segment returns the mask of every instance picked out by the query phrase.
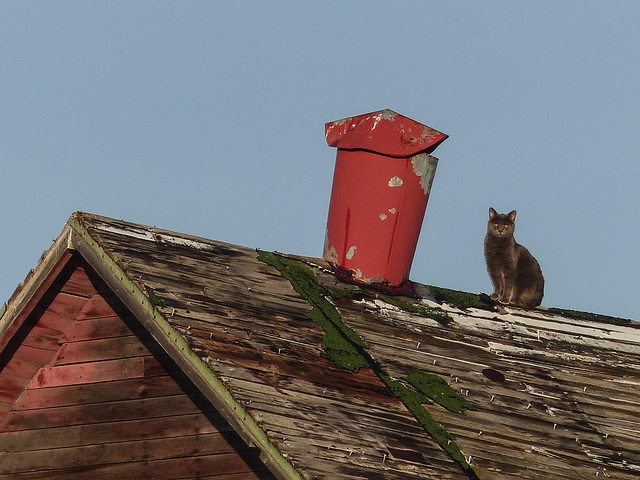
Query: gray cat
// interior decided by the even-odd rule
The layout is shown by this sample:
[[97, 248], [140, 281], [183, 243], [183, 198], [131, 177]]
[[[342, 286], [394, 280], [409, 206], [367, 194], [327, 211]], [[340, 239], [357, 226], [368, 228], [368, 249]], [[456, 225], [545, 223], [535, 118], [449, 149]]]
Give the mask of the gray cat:
[[525, 247], [515, 242], [514, 235], [516, 211], [512, 211], [508, 214], [498, 214], [494, 209], [490, 207], [487, 232], [484, 242], [484, 251], [487, 268], [494, 290], [490, 297], [502, 303], [513, 303], [531, 307], [539, 306], [543, 297], [544, 281], [540, 266], [537, 261]]

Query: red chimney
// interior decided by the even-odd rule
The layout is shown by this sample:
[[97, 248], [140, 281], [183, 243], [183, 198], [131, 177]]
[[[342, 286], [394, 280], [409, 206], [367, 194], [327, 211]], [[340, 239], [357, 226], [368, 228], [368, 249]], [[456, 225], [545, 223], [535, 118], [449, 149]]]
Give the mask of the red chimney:
[[399, 293], [414, 293], [408, 278], [438, 159], [428, 154], [449, 136], [387, 109], [325, 124], [325, 133], [328, 144], [338, 148], [330, 203], [324, 252], [324, 257], [343, 280], [373, 285], [387, 291]]

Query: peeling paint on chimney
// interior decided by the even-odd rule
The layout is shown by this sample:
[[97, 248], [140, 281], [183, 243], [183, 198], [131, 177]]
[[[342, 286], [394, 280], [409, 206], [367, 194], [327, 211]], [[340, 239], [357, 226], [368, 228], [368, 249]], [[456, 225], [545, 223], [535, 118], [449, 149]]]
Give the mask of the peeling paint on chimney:
[[[395, 176], [391, 178], [388, 183], [389, 187], [398, 187], [403, 185], [403, 180], [397, 176]], [[415, 167], [414, 165], [414, 169], [415, 171]]]
[[448, 136], [387, 109], [325, 124], [325, 137], [329, 145], [338, 148], [328, 218], [324, 257], [343, 280], [375, 285], [388, 292], [416, 294], [408, 278], [434, 175], [437, 159], [428, 155]]
[[328, 242], [329, 240], [327, 237], [325, 240], [325, 244], [324, 253], [323, 255], [326, 260], [330, 262], [337, 263], [338, 261], [338, 255], [336, 250], [334, 246], [329, 246]]
[[[394, 215], [396, 214], [397, 210], [394, 206], [393, 208], [389, 208], [388, 211], [389, 214]], [[380, 213], [379, 216], [381, 220], [386, 220], [388, 217], [389, 216], [385, 213]]]
[[370, 130], [374, 130], [382, 120], [386, 120], [392, 122], [393, 122], [397, 115], [398, 114], [388, 109], [384, 109], [386, 110], [381, 111], [375, 118], [374, 122]]
[[437, 166], [437, 158], [431, 156], [425, 153], [423, 153], [412, 157], [413, 170], [416, 175], [420, 177], [420, 184], [426, 196], [429, 195]]
[[380, 112], [380, 115], [381, 119], [385, 120], [394, 121], [395, 117], [399, 114], [389, 109], [385, 109]]

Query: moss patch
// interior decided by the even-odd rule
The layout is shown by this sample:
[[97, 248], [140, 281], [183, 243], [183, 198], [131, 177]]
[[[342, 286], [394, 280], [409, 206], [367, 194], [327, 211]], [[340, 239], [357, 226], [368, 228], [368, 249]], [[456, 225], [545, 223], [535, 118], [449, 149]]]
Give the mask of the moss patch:
[[342, 327], [349, 330], [340, 320], [340, 325], [333, 319], [328, 318], [326, 312], [316, 306], [306, 315], [324, 330], [322, 342], [322, 347], [324, 351], [323, 356], [331, 361], [338, 366], [357, 373], [361, 368], [372, 367], [359, 350], [364, 345], [356, 344], [345, 335]]
[[151, 303], [152, 307], [166, 307], [166, 303], [165, 302], [162, 298], [158, 296], [152, 288], [148, 286], [145, 286], [149, 299]]
[[358, 287], [348, 289], [328, 286], [323, 286], [326, 291], [333, 299], [338, 300], [345, 298], [351, 299], [374, 298], [377, 296], [371, 292], [366, 291]]
[[640, 328], [640, 324], [631, 320], [604, 315], [564, 309], [554, 308], [549, 308], [547, 312], [560, 315], [564, 317], [595, 322], [609, 324], [624, 326], [628, 326], [634, 328]]
[[262, 261], [276, 267], [287, 280], [289, 280], [295, 290], [312, 305], [312, 310], [305, 315], [321, 327], [325, 333], [322, 342], [324, 356], [340, 367], [356, 372], [361, 368], [371, 366], [367, 359], [362, 354], [362, 350], [367, 346], [361, 337], [343, 323], [340, 314], [326, 298], [326, 291], [318, 282], [312, 270], [302, 262], [267, 252], [260, 252], [258, 258]]
[[[476, 294], [429, 285], [428, 287], [435, 300], [439, 303], [446, 303], [461, 309], [476, 308], [494, 311], [497, 302], [490, 299], [488, 295], [484, 294]], [[640, 328], [640, 323], [631, 320], [604, 315], [566, 309], [554, 308], [549, 308], [543, 311], [568, 318], [622, 326], [627, 326], [633, 328]], [[521, 305], [513, 304], [511, 305], [524, 310], [541, 311], [537, 308], [533, 308]]]
[[400, 399], [403, 403], [413, 414], [418, 421], [429, 434], [451, 458], [457, 462], [465, 472], [470, 479], [477, 479], [478, 477], [467, 462], [459, 447], [451, 437], [448, 431], [435, 421], [424, 407], [423, 403], [430, 403], [429, 398], [424, 394], [406, 386], [405, 384], [397, 380], [392, 380], [388, 375], [383, 375], [379, 377], [390, 389], [396, 398]]
[[400, 308], [406, 311], [420, 315], [435, 320], [442, 325], [445, 326], [452, 322], [452, 318], [444, 311], [438, 308], [430, 308], [412, 303], [403, 301], [395, 297], [384, 297], [384, 301]]
[[448, 410], [454, 413], [463, 413], [465, 409], [475, 409], [466, 398], [457, 393], [448, 383], [445, 379], [434, 375], [423, 373], [413, 373], [404, 378], [410, 384], [418, 391]]
[[344, 324], [337, 309], [327, 300], [327, 296], [357, 298], [355, 295], [370, 296], [363, 291], [343, 290], [321, 286], [311, 269], [302, 262], [268, 252], [259, 252], [258, 259], [277, 268], [285, 278], [289, 280], [295, 290], [312, 305], [312, 309], [306, 316], [320, 326], [325, 332], [322, 343], [324, 356], [340, 367], [356, 372], [361, 368], [369, 367], [389, 389], [395, 397], [403, 403], [425, 430], [440, 446], [463, 470], [469, 479], [478, 479], [477, 475], [467, 462], [457, 445], [446, 430], [434, 420], [424, 406], [433, 399], [453, 412], [462, 413], [465, 408], [472, 408], [464, 398], [457, 396], [444, 379], [422, 373], [411, 374], [406, 378], [406, 382], [392, 379], [367, 350], [367, 345], [355, 331]]
[[443, 288], [429, 285], [430, 292], [438, 303], [446, 303], [461, 309], [474, 308], [493, 310], [494, 303], [485, 295], [481, 295]]
[[339, 300], [344, 298], [355, 299], [369, 298], [373, 299], [376, 298], [401, 309], [415, 314], [435, 320], [443, 326], [447, 325], [453, 320], [446, 312], [439, 308], [430, 308], [403, 300], [398, 297], [377, 293], [373, 293], [359, 288], [345, 289], [334, 287], [324, 287], [332, 299]]

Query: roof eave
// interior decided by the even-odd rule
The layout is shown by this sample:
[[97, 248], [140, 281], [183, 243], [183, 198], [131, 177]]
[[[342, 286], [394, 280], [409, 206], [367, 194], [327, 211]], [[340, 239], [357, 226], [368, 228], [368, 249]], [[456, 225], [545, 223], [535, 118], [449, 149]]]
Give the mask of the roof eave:
[[71, 241], [72, 233], [71, 227], [67, 224], [50, 249], [44, 252], [39, 261], [37, 267], [30, 272], [24, 282], [19, 285], [9, 300], [0, 310], [0, 351], [2, 351], [22, 324], [65, 266], [73, 254], [74, 248]]

